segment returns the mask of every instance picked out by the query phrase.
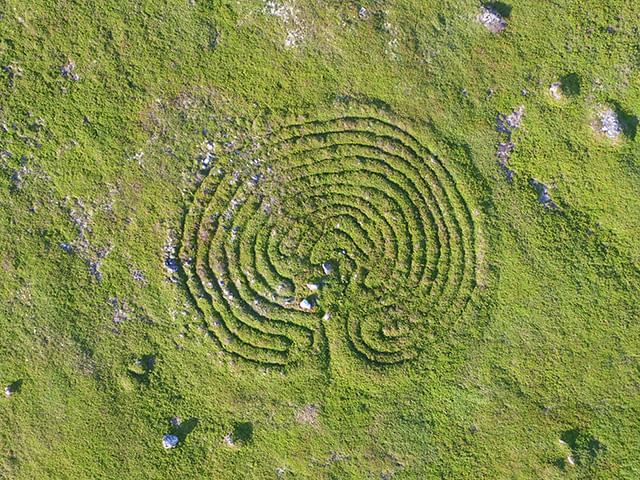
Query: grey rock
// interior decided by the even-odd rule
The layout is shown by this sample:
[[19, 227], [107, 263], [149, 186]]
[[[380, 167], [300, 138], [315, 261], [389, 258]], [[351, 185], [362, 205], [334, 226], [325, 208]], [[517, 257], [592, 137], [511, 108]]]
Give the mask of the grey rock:
[[72, 60], [68, 60], [66, 64], [62, 65], [60, 68], [60, 72], [63, 77], [68, 80], [75, 81], [79, 81], [80, 79], [79, 75], [75, 71], [75, 64]]
[[486, 28], [491, 32], [495, 34], [499, 33], [505, 30], [507, 26], [507, 22], [494, 8], [487, 6], [482, 6], [480, 12], [477, 17], [477, 21], [481, 23]]
[[332, 263], [327, 261], [328, 262], [323, 262], [322, 267], [324, 274], [328, 275], [334, 272], [334, 267]]
[[514, 111], [507, 115], [499, 113], [496, 120], [496, 130], [501, 133], [504, 133], [510, 135], [516, 129], [520, 127], [525, 112], [525, 108], [522, 104], [521, 106], [517, 107]]

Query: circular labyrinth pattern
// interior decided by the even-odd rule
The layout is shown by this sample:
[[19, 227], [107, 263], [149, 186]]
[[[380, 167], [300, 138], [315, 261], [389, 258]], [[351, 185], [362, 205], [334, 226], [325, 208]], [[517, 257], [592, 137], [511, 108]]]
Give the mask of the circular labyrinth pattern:
[[469, 302], [476, 284], [477, 266], [474, 217], [451, 172], [412, 135], [395, 122], [375, 116], [365, 115], [299, 122], [270, 133], [259, 146], [209, 170], [199, 186], [185, 218], [180, 258], [190, 292], [223, 350], [261, 364], [286, 365], [317, 349], [326, 339], [327, 325], [338, 325], [349, 345], [360, 356], [379, 365], [397, 363], [416, 357], [434, 325], [443, 326], [459, 317]]

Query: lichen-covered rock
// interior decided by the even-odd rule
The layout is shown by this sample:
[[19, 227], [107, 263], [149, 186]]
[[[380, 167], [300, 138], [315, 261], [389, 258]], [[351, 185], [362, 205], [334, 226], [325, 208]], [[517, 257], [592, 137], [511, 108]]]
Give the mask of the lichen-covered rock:
[[599, 127], [600, 131], [608, 137], [612, 139], [619, 137], [623, 130], [622, 125], [618, 116], [616, 112], [610, 108], [606, 108], [599, 112], [598, 116], [599, 122]]
[[482, 6], [480, 12], [477, 17], [477, 20], [483, 25], [491, 32], [496, 34], [501, 32], [506, 29], [507, 25], [506, 21], [495, 9], [486, 6]]

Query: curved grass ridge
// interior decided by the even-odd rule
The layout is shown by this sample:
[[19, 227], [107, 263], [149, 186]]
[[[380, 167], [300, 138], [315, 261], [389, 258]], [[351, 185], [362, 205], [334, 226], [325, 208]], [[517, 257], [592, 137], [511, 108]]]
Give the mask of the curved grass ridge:
[[[331, 322], [342, 322], [350, 347], [373, 364], [395, 364], [416, 357], [421, 336], [429, 329], [429, 323], [445, 323], [461, 314], [471, 298], [477, 278], [476, 228], [472, 213], [451, 172], [409, 132], [381, 114], [369, 113], [295, 122], [267, 135], [248, 164], [233, 170], [234, 160], [229, 161], [229, 171], [213, 170], [202, 181], [186, 214], [180, 257], [188, 288], [223, 350], [261, 364], [288, 365], [323, 342], [324, 288], [312, 310], [299, 305], [303, 299], [315, 300], [306, 284], [326, 285], [327, 296], [334, 298]], [[321, 267], [325, 261], [335, 266], [335, 272], [326, 275]]]

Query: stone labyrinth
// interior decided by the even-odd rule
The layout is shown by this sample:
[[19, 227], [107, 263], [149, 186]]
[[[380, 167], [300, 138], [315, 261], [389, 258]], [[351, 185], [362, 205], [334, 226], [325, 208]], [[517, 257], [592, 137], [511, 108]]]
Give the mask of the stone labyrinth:
[[472, 213], [451, 171], [409, 132], [380, 114], [302, 121], [271, 132], [249, 151], [223, 163], [219, 157], [198, 186], [185, 219], [179, 256], [189, 290], [222, 350], [264, 365], [286, 365], [319, 351], [333, 340], [342, 342], [360, 357], [374, 364], [392, 364], [412, 359], [422, 351], [431, 331], [459, 320], [475, 289], [477, 273], [476, 230]]

